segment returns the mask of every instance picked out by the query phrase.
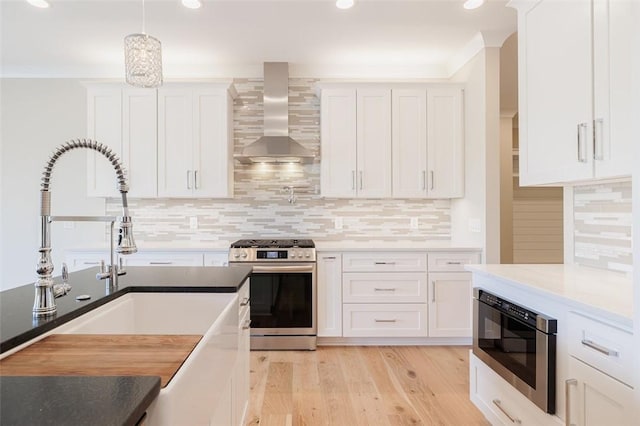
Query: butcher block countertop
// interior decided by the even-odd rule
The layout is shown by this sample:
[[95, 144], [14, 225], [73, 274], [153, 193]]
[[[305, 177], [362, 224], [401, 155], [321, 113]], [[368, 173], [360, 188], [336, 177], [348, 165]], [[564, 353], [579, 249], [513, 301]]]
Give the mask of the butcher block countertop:
[[197, 335], [104, 335], [82, 334], [53, 334], [5, 358], [0, 361], [0, 376], [159, 376], [161, 380], [161, 387], [165, 387], [203, 336]]

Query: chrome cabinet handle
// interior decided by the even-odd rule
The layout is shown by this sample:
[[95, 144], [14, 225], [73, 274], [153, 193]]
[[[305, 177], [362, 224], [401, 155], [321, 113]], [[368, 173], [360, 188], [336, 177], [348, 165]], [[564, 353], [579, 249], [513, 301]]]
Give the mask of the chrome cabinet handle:
[[249, 305], [250, 299], [251, 298], [246, 297], [240, 302], [240, 306], [245, 306]]
[[251, 320], [249, 319], [248, 321], [247, 319], [242, 327], [243, 330], [246, 330], [250, 328]]
[[512, 423], [516, 424], [520, 424], [522, 423], [520, 419], [515, 418], [508, 413], [502, 406], [501, 401], [498, 399], [494, 399], [492, 402], [503, 413]]
[[394, 323], [398, 321], [395, 319], [375, 319], [373, 320], [377, 323]]
[[585, 146], [586, 142], [587, 123], [579, 123], [577, 127], [577, 139], [578, 145], [577, 149], [578, 155], [578, 161], [583, 163], [587, 163], [587, 158]]
[[619, 356], [619, 352], [617, 351], [598, 344], [588, 339], [582, 339], [581, 341], [582, 345], [586, 346], [599, 352], [608, 356], [617, 357]]
[[573, 426], [570, 420], [570, 387], [577, 385], [577, 379], [567, 379], [565, 382], [565, 426]]
[[254, 273], [298, 273], [313, 272], [314, 268], [314, 265], [306, 265], [301, 266], [253, 266], [252, 271]]
[[604, 160], [604, 154], [603, 150], [604, 136], [603, 131], [604, 121], [602, 118], [594, 119], [593, 129], [594, 137], [593, 135], [594, 143], [594, 159], [600, 161]]
[[433, 190], [434, 190], [435, 185], [434, 180], [434, 172], [432, 169], [430, 172], [430, 189]]
[[396, 288], [374, 288], [374, 291], [387, 292], [395, 292], [396, 290]]
[[426, 190], [426, 172], [424, 169], [422, 172], [422, 190]]
[[170, 261], [169, 261], [150, 261], [149, 264], [152, 265], [170, 265], [174, 263]]
[[325, 260], [335, 260], [336, 258], [336, 256], [327, 256], [322, 258]]
[[84, 260], [83, 265], [98, 265], [102, 263], [99, 261], [85, 261]]
[[198, 178], [198, 170], [195, 170], [194, 173], [194, 187], [195, 189], [199, 189]]
[[394, 265], [397, 263], [395, 262], [374, 262], [375, 265]]
[[352, 170], [352, 190], [355, 190], [356, 188], [356, 171], [354, 170]]
[[436, 288], [435, 281], [432, 281], [432, 302], [435, 303], [436, 301]]
[[187, 189], [191, 189], [191, 171], [189, 170], [187, 170]]
[[447, 264], [450, 265], [459, 265], [463, 264], [463, 263], [459, 261], [457, 262], [451, 261], [447, 261]]
[[363, 188], [363, 171], [361, 171], [359, 172], [360, 176], [360, 190], [364, 189]]

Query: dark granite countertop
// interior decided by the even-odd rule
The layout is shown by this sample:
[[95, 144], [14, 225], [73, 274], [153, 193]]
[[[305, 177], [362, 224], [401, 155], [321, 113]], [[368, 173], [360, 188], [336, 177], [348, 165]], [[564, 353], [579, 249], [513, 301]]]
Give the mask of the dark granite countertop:
[[[97, 267], [70, 274], [69, 283], [72, 287], [71, 293], [56, 299], [57, 312], [54, 316], [36, 320], [32, 315], [34, 288], [32, 284], [0, 292], [0, 353], [7, 351], [125, 294], [132, 292], [203, 292], [234, 293], [244, 284], [251, 272], [251, 266], [236, 266], [232, 267], [128, 267], [126, 275], [120, 276], [117, 288], [109, 288], [104, 280], [96, 280]], [[68, 376], [46, 377], [0, 377], [0, 425], [135, 425], [160, 392], [160, 378], [140, 376], [86, 377]], [[90, 300], [76, 301], [77, 295], [90, 295]]]

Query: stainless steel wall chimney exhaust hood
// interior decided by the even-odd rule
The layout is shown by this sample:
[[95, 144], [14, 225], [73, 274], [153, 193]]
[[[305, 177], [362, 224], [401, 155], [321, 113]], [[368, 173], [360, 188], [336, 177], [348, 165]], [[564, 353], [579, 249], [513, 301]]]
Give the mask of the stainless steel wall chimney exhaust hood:
[[265, 62], [264, 67], [264, 136], [244, 148], [241, 154], [234, 155], [239, 162], [246, 164], [267, 162], [268, 163], [311, 163], [315, 157], [313, 153], [291, 138], [288, 133], [288, 62]]

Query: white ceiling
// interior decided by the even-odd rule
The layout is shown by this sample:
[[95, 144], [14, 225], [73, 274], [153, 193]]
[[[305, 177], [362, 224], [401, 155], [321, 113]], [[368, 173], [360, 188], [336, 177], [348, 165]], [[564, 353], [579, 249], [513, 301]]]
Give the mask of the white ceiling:
[[[483, 45], [497, 46], [516, 29], [516, 11], [505, 6], [507, 0], [491, 0], [479, 9], [469, 11], [462, 8], [463, 0], [360, 0], [352, 10], [338, 10], [334, 0], [204, 0], [204, 6], [197, 10], [185, 9], [178, 0], [146, 0], [146, 32], [162, 41], [165, 79], [208, 77], [261, 77], [263, 61], [289, 61], [291, 76], [332, 78], [434, 78], [447, 77]], [[1, 72], [2, 77], [59, 77], [120, 78], [124, 75], [123, 39], [127, 34], [140, 32], [142, 25], [141, 0], [50, 0], [50, 9], [38, 9], [21, 0], [0, 0]]]

